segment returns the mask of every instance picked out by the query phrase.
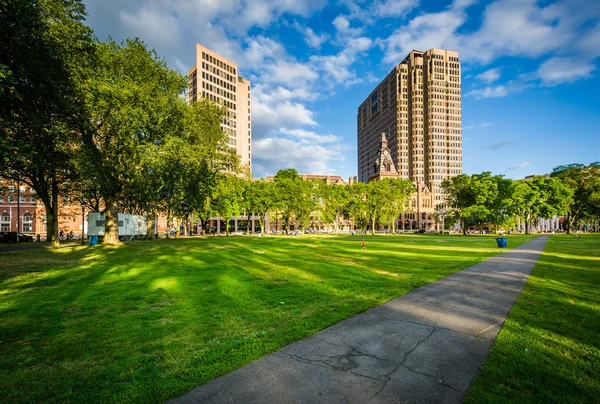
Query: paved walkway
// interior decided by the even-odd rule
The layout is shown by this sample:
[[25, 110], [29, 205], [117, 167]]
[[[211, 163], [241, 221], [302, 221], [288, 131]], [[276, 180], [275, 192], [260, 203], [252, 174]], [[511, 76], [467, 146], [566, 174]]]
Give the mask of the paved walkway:
[[255, 362], [205, 384], [172, 401], [176, 403], [427, 403], [460, 403], [469, 389], [514, 303], [519, 296], [529, 275], [547, 242], [548, 236], [542, 236], [518, 247], [397, 298], [387, 303], [338, 323], [310, 337], [292, 344]]

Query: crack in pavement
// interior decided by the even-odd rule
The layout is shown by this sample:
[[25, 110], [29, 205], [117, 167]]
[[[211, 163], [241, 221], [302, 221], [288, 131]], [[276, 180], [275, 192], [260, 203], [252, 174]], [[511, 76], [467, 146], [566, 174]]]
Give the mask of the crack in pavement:
[[[409, 320], [395, 319], [383, 316], [376, 314], [371, 315], [390, 321], [402, 322], [421, 326], [428, 327], [441, 330], [448, 331], [469, 336], [473, 337], [477, 337], [481, 332], [477, 334], [472, 334], [462, 331], [452, 329], [445, 327], [438, 326], [434, 326], [429, 324], [425, 324]], [[491, 326], [483, 330], [485, 331], [491, 327]], [[498, 323], [492, 324], [494, 325]]]
[[427, 377], [432, 378], [438, 382], [443, 386], [459, 393], [464, 396], [466, 392], [463, 392], [456, 388], [450, 385], [444, 383], [443, 380], [438, 379], [436, 376], [421, 372], [415, 370], [403, 365], [400, 365], [404, 368], [408, 370], [413, 373], [419, 374]]
[[408, 356], [416, 350], [420, 344], [430, 338], [436, 330], [436, 327], [433, 327], [433, 329], [429, 334], [428, 336], [421, 340], [417, 342], [417, 344], [411, 350], [406, 353], [400, 365], [403, 365], [406, 361], [408, 358]]

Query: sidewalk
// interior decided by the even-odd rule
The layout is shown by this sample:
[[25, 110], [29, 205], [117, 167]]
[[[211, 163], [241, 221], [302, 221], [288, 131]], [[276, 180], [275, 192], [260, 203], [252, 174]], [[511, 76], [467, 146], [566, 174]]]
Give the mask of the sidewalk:
[[534, 240], [402, 296], [366, 312], [340, 322], [310, 337], [292, 344], [255, 362], [205, 384], [170, 402], [177, 403], [394, 403], [414, 402], [460, 403], [469, 389], [515, 301], [519, 296], [549, 237], [541, 236]]

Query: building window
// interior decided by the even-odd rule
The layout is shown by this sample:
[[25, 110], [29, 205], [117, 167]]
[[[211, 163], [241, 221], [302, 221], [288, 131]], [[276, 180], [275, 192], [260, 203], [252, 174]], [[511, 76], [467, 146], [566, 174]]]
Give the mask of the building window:
[[376, 113], [378, 110], [378, 94], [376, 91], [371, 97], [371, 109], [372, 114]]
[[29, 213], [25, 213], [22, 217], [22, 232], [26, 233], [30, 233], [32, 232], [32, 228], [33, 216]]
[[1, 231], [5, 232], [10, 231], [10, 215], [6, 212], [0, 215], [0, 231]]

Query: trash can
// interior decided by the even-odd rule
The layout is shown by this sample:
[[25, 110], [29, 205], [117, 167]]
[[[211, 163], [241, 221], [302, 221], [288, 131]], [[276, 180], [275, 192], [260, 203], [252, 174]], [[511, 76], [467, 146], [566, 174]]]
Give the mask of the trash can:
[[96, 235], [93, 235], [89, 236], [89, 244], [90, 246], [94, 246], [98, 244], [98, 236]]
[[501, 238], [496, 238], [498, 248], [506, 248], [507, 246], [507, 241], [506, 237], [499, 237]]

